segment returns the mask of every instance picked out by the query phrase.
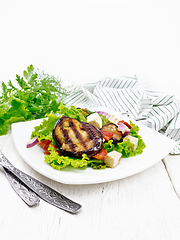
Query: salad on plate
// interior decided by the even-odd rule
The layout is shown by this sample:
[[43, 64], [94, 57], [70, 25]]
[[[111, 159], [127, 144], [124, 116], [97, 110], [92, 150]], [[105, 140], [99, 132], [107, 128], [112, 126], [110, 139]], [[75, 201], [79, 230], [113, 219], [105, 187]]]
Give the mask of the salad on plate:
[[56, 170], [60, 170], [70, 166], [79, 169], [85, 169], [89, 167], [96, 169], [115, 168], [120, 162], [121, 158], [125, 158], [132, 157], [138, 154], [142, 154], [143, 150], [146, 146], [143, 140], [139, 134], [139, 127], [134, 124], [131, 120], [127, 121], [120, 119], [118, 119], [114, 116], [102, 111], [94, 111], [86, 109], [78, 108], [74, 106], [67, 107], [66, 105], [61, 102], [58, 111], [47, 114], [45, 119], [43, 119], [41, 124], [35, 127], [31, 135], [31, 139], [27, 144], [27, 148], [30, 148], [38, 144], [44, 153], [44, 161]]

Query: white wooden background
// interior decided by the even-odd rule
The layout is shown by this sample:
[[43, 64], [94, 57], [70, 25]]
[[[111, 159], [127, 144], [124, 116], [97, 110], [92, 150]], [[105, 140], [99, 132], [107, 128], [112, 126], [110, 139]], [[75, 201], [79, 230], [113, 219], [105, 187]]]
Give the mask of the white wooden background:
[[[30, 64], [40, 67], [55, 75], [60, 75], [65, 84], [72, 82], [78, 83], [93, 81], [102, 77], [117, 76], [124, 74], [139, 74], [143, 79], [159, 89], [178, 95], [180, 73], [179, 68], [180, 46], [180, 21], [178, 0], [160, 0], [134, 1], [130, 0], [94, 1], [68, 1], [43, 1], [39, 0], [25, 1], [0, 0], [0, 81], [13, 80], [16, 73], [20, 74]], [[134, 176], [117, 181], [102, 184], [75, 186], [60, 184], [46, 178], [36, 172], [25, 163], [16, 150], [10, 134], [0, 137], [0, 148], [14, 165], [70, 198], [82, 204], [82, 211], [75, 215], [67, 213], [48, 204], [41, 200], [39, 206], [31, 208], [27, 207], [11, 188], [1, 168], [0, 171], [0, 239], [5, 240], [37, 240], [42, 239], [51, 240], [58, 239], [69, 240], [74, 239], [82, 240], [86, 239], [145, 240], [180, 240], [180, 156], [168, 156], [157, 164], [145, 171]]]

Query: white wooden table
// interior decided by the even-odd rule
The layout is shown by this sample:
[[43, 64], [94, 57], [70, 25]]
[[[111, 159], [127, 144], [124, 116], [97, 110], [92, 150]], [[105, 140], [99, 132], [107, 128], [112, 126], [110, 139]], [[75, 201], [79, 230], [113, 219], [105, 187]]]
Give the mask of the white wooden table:
[[137, 239], [156, 240], [176, 240], [180, 239], [180, 229], [179, 225], [180, 219], [180, 176], [179, 172], [180, 168], [180, 156], [168, 156], [157, 164], [143, 172], [133, 176], [120, 180], [105, 183], [89, 185], [65, 185], [49, 179], [41, 175], [28, 166], [18, 153], [16, 149], [10, 132], [8, 135], [0, 137], [0, 148], [12, 163], [18, 168], [34, 177], [68, 197], [82, 205], [82, 210], [76, 214], [70, 214], [51, 205], [42, 200], [36, 207], [28, 207], [12, 189], [1, 167], [0, 170], [0, 190], [1, 194], [0, 207], [0, 238], [4, 240], [18, 239], [21, 240], [25, 239], [29, 240], [44, 239], [52, 240], [57, 239], [69, 240], [72, 239], [88, 240], [93, 239], [111, 239], [116, 240], [120, 239], [127, 240]]
[[[0, 1], [0, 81], [14, 80], [16, 74], [21, 75], [23, 70], [30, 64], [48, 71], [53, 74], [58, 75], [67, 83], [71, 81], [80, 83], [96, 80], [102, 77], [110, 77], [133, 73], [142, 75], [143, 79], [163, 91], [179, 95], [179, 78], [180, 34], [179, 27], [180, 21], [178, 0], [164, 1], [149, 1], [139, 0], [135, 1], [113, 0], [90, 0], [53, 1], [35, 0], [30, 1], [16, 0]], [[37, 240], [41, 239], [50, 240], [60, 239], [67, 240], [107, 240], [180, 240], [180, 156], [168, 156], [152, 167], [141, 173], [121, 180], [100, 184], [75, 186], [58, 183], [41, 175], [28, 166], [18, 153], [13, 142], [11, 132], [7, 135], [0, 137], [0, 148], [13, 164], [18, 168], [41, 181], [82, 205], [82, 211], [74, 215], [68, 213], [48, 204], [42, 200], [38, 206], [30, 208], [18, 197], [9, 184], [1, 167], [0, 170], [0, 240]]]

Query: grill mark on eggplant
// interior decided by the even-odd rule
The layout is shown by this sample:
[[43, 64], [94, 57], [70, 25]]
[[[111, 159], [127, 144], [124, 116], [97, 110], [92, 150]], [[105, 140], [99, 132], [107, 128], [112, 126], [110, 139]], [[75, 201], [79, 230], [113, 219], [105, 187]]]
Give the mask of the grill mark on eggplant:
[[88, 131], [89, 135], [88, 133], [88, 139], [91, 140], [95, 137], [95, 136], [94, 132], [92, 128], [90, 129], [89, 125], [84, 125], [83, 127], [82, 125], [82, 130], [87, 131]]
[[71, 151], [75, 151], [75, 146], [71, 139], [70, 138], [67, 130], [65, 129], [64, 128], [63, 133], [65, 141], [66, 145], [67, 143], [69, 147], [70, 147]]
[[[84, 147], [86, 149], [87, 149], [86, 145], [80, 133], [74, 124], [73, 119], [69, 119], [69, 124], [74, 133], [76, 137], [79, 141]], [[71, 141], [73, 144], [73, 145], [75, 144]]]

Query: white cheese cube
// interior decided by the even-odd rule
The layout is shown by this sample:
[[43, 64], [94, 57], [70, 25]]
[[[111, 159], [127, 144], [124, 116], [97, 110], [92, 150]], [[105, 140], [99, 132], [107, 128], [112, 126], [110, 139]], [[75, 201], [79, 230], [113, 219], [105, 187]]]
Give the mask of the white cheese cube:
[[134, 137], [130, 135], [126, 135], [128, 136], [124, 137], [124, 139], [122, 140], [127, 141], [129, 138], [130, 142], [131, 143], [133, 144], [133, 149], [131, 150], [135, 151], [138, 145], [138, 138]]
[[119, 119], [118, 119], [113, 115], [112, 114], [108, 120], [113, 123], [117, 125], [119, 124]]
[[104, 162], [112, 168], [115, 168], [119, 163], [122, 156], [122, 154], [116, 151], [111, 151], [113, 152], [109, 152], [104, 160]]
[[99, 129], [102, 128], [102, 120], [99, 115], [98, 113], [94, 113], [92, 114], [87, 117], [87, 123], [88, 123], [94, 126]]

